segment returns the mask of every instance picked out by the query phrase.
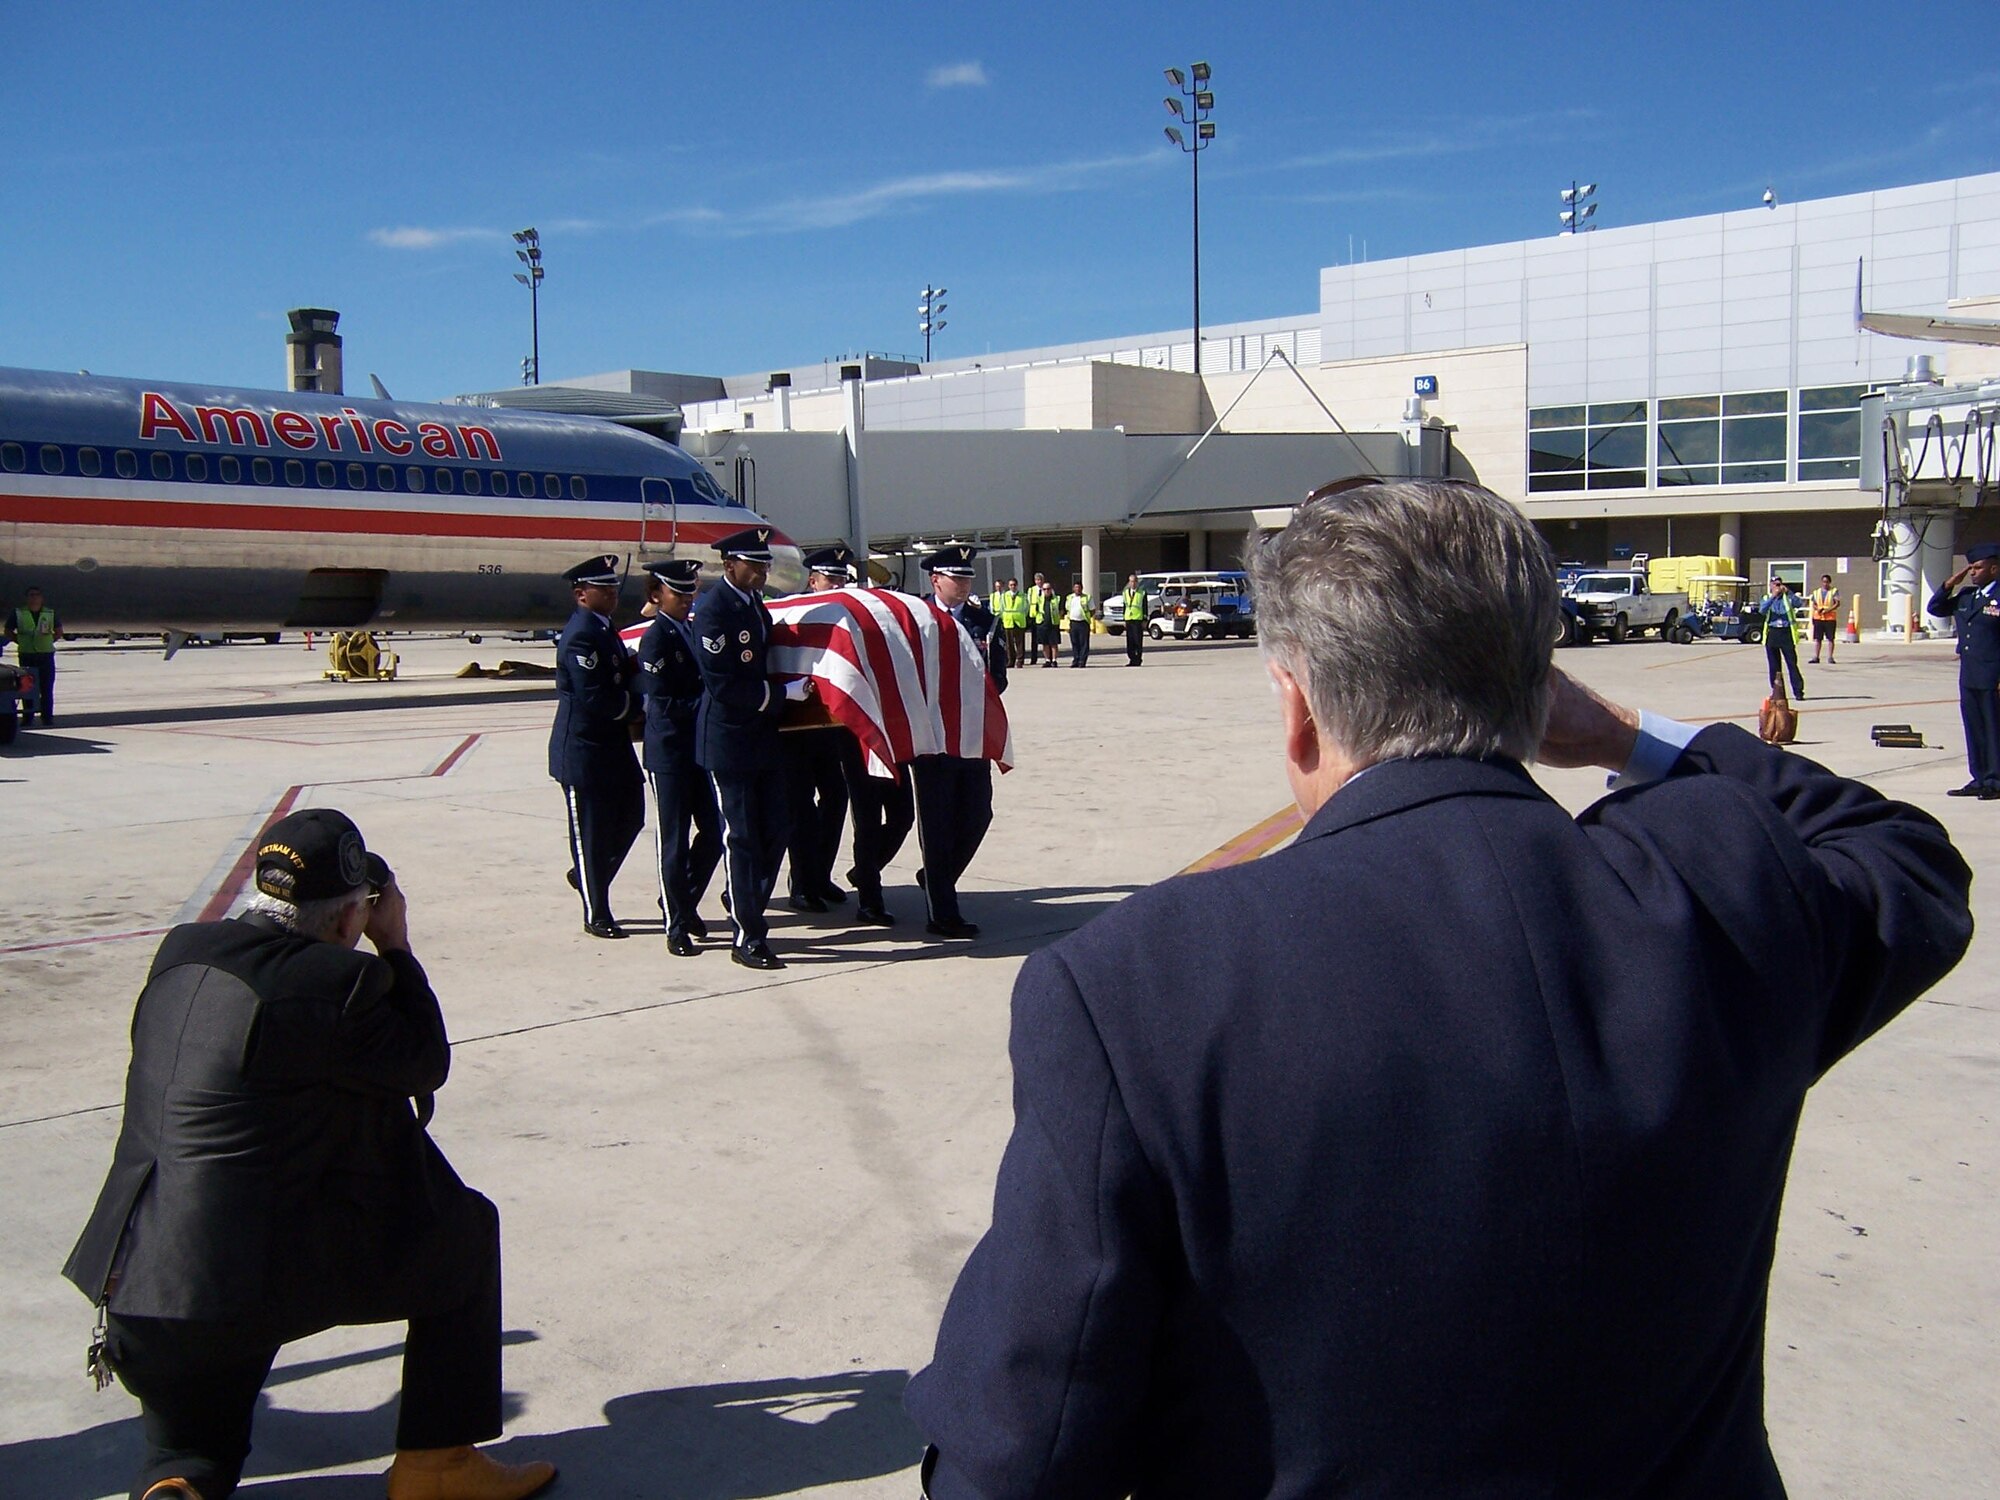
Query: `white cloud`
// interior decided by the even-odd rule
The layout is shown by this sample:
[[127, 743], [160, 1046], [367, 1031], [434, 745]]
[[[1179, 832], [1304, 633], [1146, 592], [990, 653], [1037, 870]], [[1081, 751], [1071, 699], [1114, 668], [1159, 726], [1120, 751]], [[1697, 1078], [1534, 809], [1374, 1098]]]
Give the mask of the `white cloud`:
[[990, 81], [982, 63], [975, 60], [955, 64], [938, 66], [931, 69], [926, 78], [926, 86], [931, 89], [940, 89], [962, 87], [987, 87]]
[[415, 250], [431, 250], [466, 241], [504, 238], [504, 232], [480, 228], [439, 228], [416, 226], [400, 226], [391, 228], [377, 228], [369, 232], [368, 239], [376, 245], [392, 249]]
[[791, 232], [844, 227], [904, 210], [909, 206], [938, 199], [1001, 193], [1029, 194], [1077, 191], [1108, 174], [1156, 164], [1163, 153], [1152, 153], [1048, 164], [1029, 168], [947, 171], [896, 178], [847, 192], [788, 200], [728, 217], [723, 226], [729, 233]]

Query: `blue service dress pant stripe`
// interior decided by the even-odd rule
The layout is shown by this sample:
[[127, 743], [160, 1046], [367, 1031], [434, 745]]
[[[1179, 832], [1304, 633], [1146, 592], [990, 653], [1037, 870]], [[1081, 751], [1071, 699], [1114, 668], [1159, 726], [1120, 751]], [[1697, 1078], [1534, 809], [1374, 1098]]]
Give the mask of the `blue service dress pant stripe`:
[[[647, 772], [655, 804], [655, 852], [659, 868], [661, 909], [669, 932], [684, 932], [688, 916], [696, 911], [722, 854], [721, 818], [712, 781], [691, 762], [672, 772]], [[695, 833], [688, 837], [691, 822]]]
[[785, 846], [785, 795], [782, 772], [774, 769], [734, 773], [711, 773], [723, 827], [724, 869], [736, 947], [765, 942], [769, 933], [765, 913]]
[[936, 755], [919, 757], [911, 763], [920, 844], [924, 861], [924, 886], [931, 922], [949, 923], [961, 920], [957, 884], [974, 857], [992, 820], [992, 764], [983, 759]]
[[1961, 717], [1965, 735], [1967, 760], [1971, 779], [1985, 786], [2000, 788], [2000, 689], [1960, 686]]
[[640, 781], [620, 776], [609, 778], [609, 785], [564, 786], [569, 819], [571, 848], [577, 887], [583, 901], [586, 924], [612, 921], [609, 890], [644, 822], [644, 797]]

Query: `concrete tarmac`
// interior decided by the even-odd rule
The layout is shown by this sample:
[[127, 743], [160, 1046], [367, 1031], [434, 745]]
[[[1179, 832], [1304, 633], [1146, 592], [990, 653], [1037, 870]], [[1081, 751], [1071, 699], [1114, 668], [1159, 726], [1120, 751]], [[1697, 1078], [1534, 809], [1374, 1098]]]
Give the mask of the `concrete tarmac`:
[[[333, 804], [353, 816], [409, 892], [414, 945], [442, 999], [456, 1051], [432, 1132], [464, 1177], [499, 1203], [506, 1252], [508, 1452], [558, 1461], [560, 1495], [738, 1500], [775, 1495], [912, 1496], [920, 1440], [899, 1409], [902, 1383], [926, 1361], [945, 1294], [988, 1218], [994, 1169], [1011, 1123], [1006, 1008], [1019, 960], [1127, 895], [1218, 850], [1248, 854], [1269, 839], [1239, 837], [1289, 807], [1273, 705], [1253, 644], [1161, 643], [1137, 671], [1103, 638], [1087, 671], [1022, 670], [1007, 697], [1018, 767], [995, 783], [995, 823], [963, 886], [976, 944], [926, 940], [913, 834], [889, 878], [890, 932], [774, 909], [773, 945], [791, 967], [765, 976], [731, 965], [720, 939], [691, 961], [669, 957], [658, 932], [650, 831], [616, 883], [613, 906], [640, 933], [623, 944], [588, 939], [566, 869], [564, 805], [544, 770], [549, 684], [457, 679], [467, 660], [550, 660], [548, 646], [401, 639], [402, 681], [341, 686], [316, 680], [325, 658], [288, 640], [182, 651], [80, 644], [61, 653], [55, 730], [29, 730], [0, 760], [0, 1276], [8, 1353], [0, 1363], [0, 1496], [79, 1500], [123, 1494], [140, 1452], [135, 1403], [120, 1389], [94, 1394], [82, 1370], [92, 1314], [58, 1271], [95, 1198], [117, 1130], [130, 1010], [160, 934], [176, 921], [225, 912], [244, 884], [246, 846], [277, 807]], [[1984, 933], [1958, 971], [1815, 1090], [1799, 1139], [1778, 1253], [1769, 1332], [1769, 1425], [1795, 1497], [1990, 1495], [2000, 1464], [1996, 1393], [2000, 1010]], [[1966, 776], [1949, 645], [1861, 643], [1809, 675], [1799, 750], [1940, 816], [1977, 870], [2000, 856], [2000, 807], [1942, 795]], [[377, 1496], [392, 1444], [400, 1327], [337, 1330], [285, 1350], [260, 1412], [245, 1492], [295, 1500]], [[1683, 718], [1755, 720], [1764, 653], [1732, 644], [1630, 644], [1559, 652], [1558, 663], [1612, 696]], [[1601, 773], [1539, 773], [1572, 809], [1601, 792]], [[1911, 722], [1934, 749], [1876, 750], [1868, 728]], [[1980, 884], [1973, 899], [1983, 920], [2000, 898]], [[717, 883], [704, 913], [725, 934]]]

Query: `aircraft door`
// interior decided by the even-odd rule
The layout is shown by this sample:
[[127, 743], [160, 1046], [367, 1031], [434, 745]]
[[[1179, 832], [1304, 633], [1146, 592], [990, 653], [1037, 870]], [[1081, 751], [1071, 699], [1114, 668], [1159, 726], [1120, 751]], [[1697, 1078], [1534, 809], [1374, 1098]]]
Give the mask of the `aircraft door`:
[[643, 478], [641, 482], [642, 492], [639, 549], [641, 556], [674, 554], [677, 541], [677, 502], [670, 484], [665, 479]]

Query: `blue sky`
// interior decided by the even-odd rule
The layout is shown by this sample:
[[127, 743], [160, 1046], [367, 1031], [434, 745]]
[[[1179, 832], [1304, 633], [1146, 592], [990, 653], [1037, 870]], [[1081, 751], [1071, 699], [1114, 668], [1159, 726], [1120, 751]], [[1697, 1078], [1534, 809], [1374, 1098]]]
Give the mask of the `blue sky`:
[[926, 280], [951, 288], [940, 358], [1183, 327], [1189, 322], [1189, 163], [1163, 138], [1165, 65], [1211, 62], [1218, 138], [1202, 159], [1204, 323], [1311, 312], [1322, 265], [1390, 256], [1553, 233], [1559, 188], [1575, 176], [1600, 183], [1600, 223], [1618, 225], [1754, 205], [1768, 181], [1789, 200], [1992, 170], [2000, 163], [2000, 64], [1964, 7], [1763, 4], [1414, 6], [1111, 4], [606, 3], [14, 4], [0, 55], [7, 140], [0, 162], [0, 364], [271, 386], [281, 384], [285, 308], [320, 304], [341, 310], [351, 391], [376, 371], [397, 395], [421, 399], [517, 383], [530, 323], [507, 232], [533, 223], [545, 241], [542, 368], [547, 379], [630, 366], [735, 375], [864, 350], [918, 352], [916, 300]]

